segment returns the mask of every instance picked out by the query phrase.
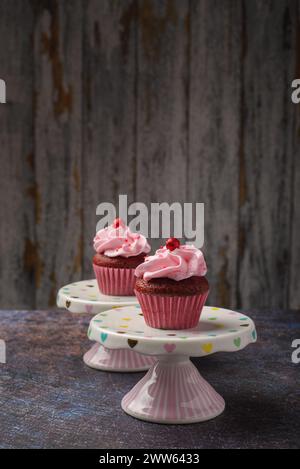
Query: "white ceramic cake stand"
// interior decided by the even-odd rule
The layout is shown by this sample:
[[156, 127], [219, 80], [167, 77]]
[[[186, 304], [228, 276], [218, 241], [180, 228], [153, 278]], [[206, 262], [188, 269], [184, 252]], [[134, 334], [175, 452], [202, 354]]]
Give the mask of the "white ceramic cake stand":
[[[138, 303], [135, 296], [109, 296], [101, 294], [98, 288], [97, 282], [94, 278], [93, 280], [79, 281], [65, 286], [60, 289], [57, 296], [57, 306], [64, 308], [73, 313], [89, 313], [94, 315], [110, 309], [128, 305], [137, 305]], [[151, 365], [155, 362], [155, 358], [141, 355], [130, 349], [120, 350], [111, 350], [104, 347], [97, 342], [92, 347], [89, 351], [85, 353], [83, 359], [86, 365], [99, 370], [125, 372], [132, 372], [148, 370]]]
[[213, 418], [222, 413], [225, 407], [225, 401], [199, 373], [197, 369], [190, 361], [189, 356], [202, 357], [219, 351], [232, 352], [239, 351], [251, 343], [256, 341], [256, 332], [254, 323], [250, 318], [242, 314], [220, 308], [210, 307], [204, 307], [199, 324], [196, 328], [187, 330], [161, 330], [150, 328], [145, 324], [140, 306], [129, 306], [101, 313], [91, 320], [88, 335], [90, 339], [105, 344], [106, 348], [115, 349], [134, 350], [143, 355], [156, 356], [156, 361], [146, 374], [122, 400], [122, 407], [124, 411], [132, 416], [143, 420], [161, 423], [179, 424], [205, 421]]

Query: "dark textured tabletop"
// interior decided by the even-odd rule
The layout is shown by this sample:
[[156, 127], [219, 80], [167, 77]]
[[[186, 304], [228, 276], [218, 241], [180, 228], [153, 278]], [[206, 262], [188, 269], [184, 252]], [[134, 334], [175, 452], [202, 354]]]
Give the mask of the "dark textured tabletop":
[[130, 374], [102, 372], [88, 368], [82, 361], [82, 354], [92, 345], [85, 335], [90, 318], [87, 314], [77, 315], [64, 311], [0, 311], [0, 339], [6, 340], [7, 352], [7, 364], [0, 364], [0, 448], [232, 448], [300, 448], [300, 366], [292, 363], [292, 341], [300, 338], [300, 312], [275, 311], [245, 312], [255, 320], [259, 336], [258, 342], [237, 353], [221, 353], [193, 360], [203, 375], [226, 400], [226, 411], [217, 418], [208, 422], [188, 425], [163, 425], [147, 423], [131, 418], [123, 412], [120, 406], [121, 399], [143, 374], [135, 373]]

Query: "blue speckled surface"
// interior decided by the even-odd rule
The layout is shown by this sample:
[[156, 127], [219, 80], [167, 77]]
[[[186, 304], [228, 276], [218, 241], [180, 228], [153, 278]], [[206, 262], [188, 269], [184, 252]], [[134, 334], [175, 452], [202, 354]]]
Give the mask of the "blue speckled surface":
[[0, 365], [0, 448], [7, 448], [63, 448], [233, 448], [295, 448], [300, 447], [300, 366], [291, 363], [292, 340], [300, 337], [300, 313], [280, 311], [243, 311], [255, 320], [259, 336], [258, 342], [237, 353], [220, 353], [208, 357], [193, 360], [203, 375], [225, 399], [227, 406], [224, 414], [214, 420], [204, 423], [181, 426], [168, 426], [146, 423], [132, 418], [121, 411], [120, 400], [143, 374], [121, 374], [96, 371], [85, 366], [81, 356], [91, 346], [86, 334], [90, 318], [87, 314], [80, 316], [63, 311], [35, 312], [1, 311], [0, 316], [0, 338], [7, 341], [7, 365]]

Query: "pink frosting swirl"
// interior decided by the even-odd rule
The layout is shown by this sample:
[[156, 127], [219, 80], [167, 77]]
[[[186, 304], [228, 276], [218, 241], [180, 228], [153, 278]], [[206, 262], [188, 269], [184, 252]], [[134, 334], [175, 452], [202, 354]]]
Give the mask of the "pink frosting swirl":
[[194, 276], [204, 276], [207, 271], [206, 263], [202, 252], [193, 245], [182, 245], [172, 251], [171, 251], [164, 247], [156, 251], [155, 255], [146, 257], [145, 261], [135, 269], [135, 274], [138, 278], [142, 278], [145, 280], [150, 280], [154, 278], [168, 278], [179, 281]]
[[149, 253], [151, 249], [146, 239], [143, 235], [131, 232], [128, 226], [126, 226], [122, 220], [119, 220], [117, 228], [114, 224], [98, 231], [94, 239], [94, 248], [97, 253], [105, 255], [109, 257], [118, 257], [116, 256], [129, 257], [136, 256], [143, 253]]

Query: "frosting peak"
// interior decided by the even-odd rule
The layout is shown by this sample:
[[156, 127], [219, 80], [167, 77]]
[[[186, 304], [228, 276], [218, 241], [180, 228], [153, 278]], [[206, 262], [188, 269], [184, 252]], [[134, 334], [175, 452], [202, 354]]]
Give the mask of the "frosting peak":
[[109, 257], [118, 257], [116, 256], [129, 257], [136, 256], [143, 253], [149, 253], [151, 249], [146, 239], [143, 235], [131, 232], [131, 230], [124, 223], [122, 219], [116, 219], [113, 224], [103, 229], [99, 230], [94, 238], [94, 248], [97, 253], [105, 255]]
[[164, 246], [156, 251], [155, 255], [146, 257], [144, 262], [137, 267], [135, 271], [136, 276], [145, 280], [150, 280], [154, 278], [168, 278], [179, 281], [194, 276], [204, 276], [207, 272], [207, 266], [202, 251], [191, 245], [180, 245], [179, 247], [171, 251]]

